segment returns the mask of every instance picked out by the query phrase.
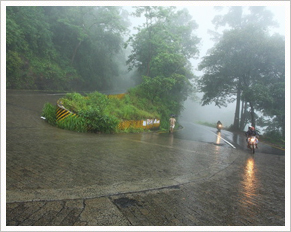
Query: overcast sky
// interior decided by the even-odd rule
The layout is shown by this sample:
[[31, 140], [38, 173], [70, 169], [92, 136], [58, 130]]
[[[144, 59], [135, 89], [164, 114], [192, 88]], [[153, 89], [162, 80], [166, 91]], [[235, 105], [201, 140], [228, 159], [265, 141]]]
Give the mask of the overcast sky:
[[[210, 30], [215, 30], [212, 20], [215, 15], [223, 14], [227, 12], [227, 7], [222, 11], [218, 11], [214, 9], [214, 6], [230, 6], [235, 5], [239, 6], [242, 5], [246, 6], [257, 5], [266, 6], [273, 14], [274, 20], [279, 23], [279, 27], [272, 30], [273, 33], [278, 33], [285, 36], [286, 33], [290, 41], [290, 9], [283, 6], [271, 6], [270, 2], [258, 2], [250, 2], [252, 1], [244, 2], [239, 2], [237, 3], [229, 1], [221, 4], [214, 4], [218, 2], [211, 3], [206, 6], [202, 3], [200, 4], [189, 2], [185, 4], [175, 4], [179, 8], [187, 8], [192, 17], [199, 26], [195, 33], [201, 39], [200, 52], [200, 56], [198, 60], [192, 60], [193, 70], [196, 75], [200, 76], [202, 73], [196, 70], [198, 64], [203, 56], [206, 55], [207, 50], [213, 46], [213, 43], [210, 38], [211, 37], [208, 32]], [[199, 102], [193, 102], [188, 99], [185, 103], [185, 109], [180, 118], [182, 120], [195, 122], [200, 121], [214, 123], [218, 120], [221, 120], [225, 126], [230, 126], [233, 122], [235, 108], [235, 104], [229, 104], [227, 108], [219, 108], [212, 104], [205, 106], [201, 106]], [[133, 21], [134, 26], [140, 25], [143, 21], [138, 18]], [[170, 6], [167, 2], [163, 2], [165, 6]], [[126, 9], [130, 11], [130, 7], [127, 6]], [[284, 17], [288, 15], [289, 20]], [[289, 23], [285, 26], [285, 21]], [[130, 6], [134, 6], [133, 2]], [[285, 14], [285, 10], [289, 11]]]

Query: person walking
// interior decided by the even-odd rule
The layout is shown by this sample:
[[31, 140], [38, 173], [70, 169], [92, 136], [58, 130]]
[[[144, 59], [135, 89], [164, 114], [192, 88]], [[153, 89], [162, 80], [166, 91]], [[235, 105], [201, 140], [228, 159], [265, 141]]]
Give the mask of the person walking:
[[169, 133], [173, 133], [173, 130], [175, 126], [176, 121], [175, 116], [176, 115], [171, 115], [171, 118], [169, 119], [170, 123], [170, 128]]

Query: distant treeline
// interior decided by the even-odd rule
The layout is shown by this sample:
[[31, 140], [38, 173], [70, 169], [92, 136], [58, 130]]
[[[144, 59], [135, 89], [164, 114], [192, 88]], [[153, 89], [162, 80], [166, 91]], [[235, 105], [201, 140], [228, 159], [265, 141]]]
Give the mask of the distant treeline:
[[214, 102], [216, 106], [223, 107], [232, 102], [236, 102], [236, 107], [234, 117], [234, 122], [230, 129], [237, 130], [243, 130], [246, 125], [259, 126], [266, 127], [266, 132], [277, 136], [285, 137], [285, 39], [282, 35], [270, 33], [272, 27], [278, 25], [273, 19], [273, 14], [264, 7], [250, 6], [247, 11], [242, 7], [230, 7], [228, 12], [224, 15], [219, 15], [215, 16], [213, 22], [217, 28], [228, 28], [220, 35], [218, 35], [215, 45], [203, 59], [199, 66], [199, 70], [205, 72], [199, 81], [199, 90], [204, 93], [202, 100], [202, 105], [206, 105]]

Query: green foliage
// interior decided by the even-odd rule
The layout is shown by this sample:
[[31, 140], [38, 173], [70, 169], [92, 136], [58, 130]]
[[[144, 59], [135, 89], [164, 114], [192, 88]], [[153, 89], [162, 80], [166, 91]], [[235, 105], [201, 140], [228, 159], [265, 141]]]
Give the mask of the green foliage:
[[70, 110], [71, 111], [75, 113], [77, 113], [82, 109], [86, 110], [87, 108], [88, 110], [88, 105], [86, 99], [81, 94], [74, 92], [72, 93], [67, 93], [65, 97], [61, 99], [61, 101], [65, 108]]
[[76, 113], [79, 117], [68, 117], [56, 123], [59, 127], [82, 132], [88, 131], [91, 132], [96, 132], [109, 133], [118, 131], [117, 127], [121, 120], [141, 120], [151, 118], [161, 118], [157, 112], [153, 111], [154, 107], [146, 107], [147, 100], [143, 99], [141, 101], [137, 100], [137, 97], [132, 94], [127, 94], [123, 99], [109, 98], [107, 96], [96, 91], [83, 96], [78, 93], [67, 93], [65, 97], [60, 99], [60, 101], [64, 107], [72, 112]]
[[113, 80], [119, 75], [116, 69], [117, 65], [113, 58], [120, 51], [122, 40], [122, 36], [126, 30], [126, 22], [121, 16], [121, 12], [120, 7], [102, 7], [97, 6], [93, 7], [62, 7], [45, 8], [50, 18], [51, 24], [54, 25], [54, 35], [53, 39], [57, 48], [65, 59], [69, 61], [69, 65], [76, 70], [81, 79], [76, 83], [79, 90], [81, 88], [91, 91], [98, 89], [107, 89], [111, 87]]
[[[66, 90], [74, 89], [92, 91], [98, 89], [109, 89], [120, 75], [117, 63], [122, 55], [121, 45], [123, 41], [122, 37], [127, 31], [128, 22], [124, 13], [120, 7], [95, 6], [81, 7], [52, 7], [48, 6], [32, 7], [13, 6], [7, 8], [7, 74], [7, 88], [20, 88]], [[190, 79], [194, 78], [188, 58], [194, 58], [198, 53], [197, 45], [200, 40], [192, 33], [198, 26], [191, 18], [188, 10], [176, 11], [175, 7], [137, 7], [136, 16], [145, 15], [147, 23], [139, 27], [137, 34], [132, 36], [128, 42], [133, 49], [127, 64], [140, 70], [138, 76], [145, 75], [153, 80], [144, 78], [144, 83], [137, 90], [139, 96], [126, 98], [118, 102], [107, 98], [101, 95], [89, 96], [85, 99], [81, 98], [71, 101], [63, 98], [63, 104], [76, 113], [85, 112], [91, 112], [96, 121], [113, 121], [104, 116], [101, 120], [96, 115], [114, 116], [120, 119], [130, 119], [155, 118], [160, 115], [164, 118], [162, 124], [167, 122], [170, 114], [179, 114], [183, 102], [187, 97], [191, 89]]]
[[59, 128], [76, 131], [79, 132], [85, 132], [89, 131], [87, 125], [87, 121], [83, 118], [75, 115], [71, 115], [67, 117], [56, 122], [56, 124]]
[[81, 110], [78, 115], [83, 118], [85, 119], [87, 130], [93, 132], [101, 132], [106, 133], [115, 132], [117, 129], [117, 125], [118, 127], [119, 120], [113, 115], [100, 114], [100, 112], [97, 107], [97, 109], [92, 109], [88, 110]]
[[277, 130], [275, 131], [269, 131], [264, 134], [261, 138], [262, 140], [267, 142], [270, 143], [274, 144], [283, 148], [285, 148], [285, 140], [283, 136], [282, 137], [282, 133]]
[[6, 87], [9, 88], [13, 88], [17, 89], [21, 87], [24, 84], [22, 79], [21, 78], [21, 67], [23, 64], [23, 63], [17, 52], [12, 51], [8, 51], [6, 56], [6, 60], [7, 64], [6, 69], [7, 76], [9, 76], [12, 78], [7, 78]]
[[117, 65], [117, 61], [112, 58], [121, 51], [122, 36], [126, 31], [126, 19], [122, 17], [121, 7], [92, 6], [86, 7], [16, 6], [8, 6], [6, 14], [7, 62], [7, 88], [38, 89], [63, 90], [70, 90], [72, 89], [79, 90], [83, 89], [92, 90], [112, 87], [113, 80], [119, 76]]
[[[55, 125], [61, 128], [75, 131], [80, 132], [105, 132], [103, 133], [115, 132], [119, 121], [114, 115], [110, 115], [102, 114], [99, 107], [92, 108], [92, 105], [89, 104], [93, 102], [98, 104], [98, 100], [94, 99], [89, 100], [85, 106], [84, 102], [86, 101], [84, 97], [77, 93], [69, 93], [67, 95], [68, 99], [62, 99], [63, 103], [65, 102], [67, 104], [66, 107], [71, 110], [71, 108], [75, 109], [78, 113], [78, 115], [70, 115], [67, 117], [56, 122], [56, 107], [52, 106], [50, 103], [46, 103], [43, 109], [43, 115], [50, 124]], [[93, 96], [100, 95], [95, 93], [91, 95]], [[86, 107], [79, 108], [83, 106]]]
[[[206, 105], [212, 103], [220, 107], [236, 101], [236, 109], [233, 128], [238, 129], [239, 112], [241, 101], [246, 102], [248, 107], [244, 112], [251, 111], [250, 116], [251, 124], [255, 125], [256, 121], [256, 111], [265, 116], [271, 117], [276, 116], [279, 127], [284, 130], [285, 125], [284, 118], [285, 110], [284, 102], [285, 70], [285, 55], [284, 38], [277, 35], [269, 35], [266, 29], [274, 24], [270, 16], [269, 12], [262, 8], [258, 7], [250, 8], [250, 14], [244, 15], [241, 7], [231, 7], [229, 12], [223, 16], [216, 17], [214, 21], [217, 26], [229, 25], [231, 29], [225, 30], [207, 56], [205, 56], [199, 66], [199, 70], [204, 72], [198, 83], [200, 91], [204, 93], [202, 100], [202, 105]], [[270, 127], [273, 123], [269, 122]]]
[[43, 108], [42, 112], [42, 116], [45, 117], [47, 122], [52, 125], [56, 125], [56, 106], [54, 106], [50, 103], [46, 103]]
[[[160, 127], [163, 129], [169, 129], [169, 118], [171, 114], [179, 115], [179, 114], [183, 108], [180, 102], [184, 101], [186, 96], [179, 92], [179, 89], [177, 83], [179, 78], [174, 79], [172, 78], [167, 78], [159, 77], [151, 78], [144, 76], [142, 84], [136, 87], [129, 90], [129, 96], [132, 102], [140, 108], [147, 111], [152, 112], [156, 112], [160, 115], [161, 121]], [[182, 89], [181, 87], [180, 91], [184, 91]], [[187, 93], [186, 89], [184, 93]]]
[[228, 26], [231, 28], [239, 28], [251, 23], [253, 24], [257, 24], [260, 28], [265, 29], [270, 28], [268, 27], [278, 26], [278, 24], [277, 23], [273, 21], [273, 16], [271, 12], [267, 10], [265, 6], [252, 6], [248, 7], [248, 9], [250, 13], [249, 14], [245, 14], [244, 12], [248, 12], [243, 9], [245, 7], [239, 6], [230, 6], [228, 12], [224, 15], [218, 15], [214, 17], [213, 22], [216, 27], [217, 28], [221, 26]]
[[[159, 115], [151, 110], [154, 109], [149, 107], [145, 108], [145, 104], [141, 104], [138, 102], [145, 102], [145, 100], [137, 101], [137, 98], [131, 94], [127, 94], [124, 99], [108, 98], [107, 96], [96, 91], [91, 93], [87, 94], [87, 96], [83, 96], [78, 93], [68, 93], [65, 98], [62, 98], [61, 100], [64, 106], [71, 111], [78, 113], [87, 111], [88, 112], [93, 111], [97, 114], [102, 115], [113, 115], [118, 118], [126, 120], [138, 120], [148, 118], [155, 118]], [[152, 111], [154, 113], [148, 113]], [[149, 110], [149, 112], [146, 111]]]
[[[194, 78], [189, 60], [190, 58], [194, 58], [198, 53], [197, 45], [200, 40], [192, 32], [197, 28], [197, 24], [191, 18], [187, 10], [177, 11], [175, 7], [155, 7], [146, 6], [144, 7], [136, 7], [134, 14], [137, 17], [145, 16], [146, 21], [143, 25], [138, 27], [138, 33], [130, 37], [126, 43], [131, 45], [133, 49], [127, 61], [130, 70], [136, 67], [142, 79], [142, 83], [129, 93], [134, 93], [140, 99], [146, 99], [150, 103], [149, 107], [151, 107], [161, 115], [161, 127], [165, 129], [169, 127], [169, 118], [171, 114], [179, 115], [182, 108], [183, 103], [194, 89], [189, 80]], [[142, 107], [144, 107], [144, 102], [141, 101]]]
[[146, 131], [142, 128], [136, 128], [130, 127], [124, 130], [123, 131], [123, 132], [128, 133], [139, 133], [144, 132]]
[[198, 53], [197, 45], [200, 41], [192, 32], [197, 28], [197, 24], [192, 20], [187, 10], [175, 11], [175, 7], [154, 7], [147, 6], [145, 7], [136, 7], [136, 12], [133, 14], [137, 17], [141, 17], [143, 14], [146, 19], [146, 23], [138, 28], [138, 33], [130, 37], [126, 45], [130, 44], [133, 49], [127, 61], [130, 70], [137, 68], [142, 76], [145, 75], [150, 77], [161, 76], [169, 77], [171, 75], [175, 73], [185, 75], [185, 69], [190, 64], [187, 59], [195, 57]]

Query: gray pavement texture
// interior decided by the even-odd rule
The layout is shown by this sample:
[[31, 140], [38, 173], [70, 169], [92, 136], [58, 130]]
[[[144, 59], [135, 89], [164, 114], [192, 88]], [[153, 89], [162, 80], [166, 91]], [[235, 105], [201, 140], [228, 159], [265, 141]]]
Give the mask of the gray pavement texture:
[[[284, 197], [284, 157], [278, 157], [275, 161], [271, 155], [263, 155], [257, 154], [255, 158], [251, 157], [240, 156], [232, 163], [231, 167], [226, 168], [211, 176], [187, 183], [149, 190], [115, 194], [93, 198], [49, 200], [17, 202], [7, 203], [7, 225], [28, 226], [97, 226], [204, 226], [285, 226]], [[258, 167], [250, 167], [258, 160], [262, 161], [262, 168], [260, 172]], [[245, 169], [244, 173], [237, 172], [240, 169]], [[273, 168], [281, 165], [281, 169]], [[251, 175], [256, 175], [256, 179], [252, 178]]]
[[[103, 135], [78, 133], [55, 128], [40, 119], [40, 112], [34, 108], [41, 109], [44, 101], [40, 95], [35, 102], [35, 96], [12, 95], [7, 97], [6, 174], [6, 226], [171, 226], [278, 226], [283, 228], [285, 224], [285, 156], [258, 152], [254, 155], [239, 149], [234, 149], [225, 144], [206, 143], [175, 138], [176, 135], [152, 133]], [[27, 104], [34, 99], [34, 106]], [[55, 102], [55, 97], [50, 99]]]

